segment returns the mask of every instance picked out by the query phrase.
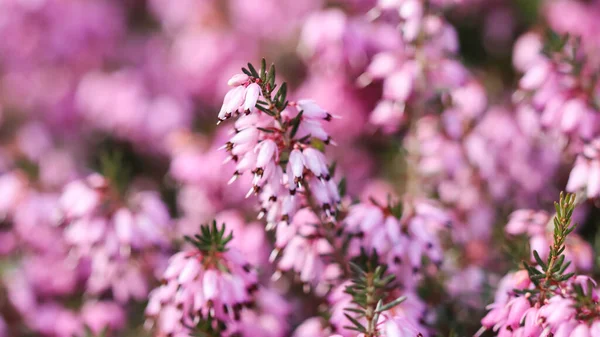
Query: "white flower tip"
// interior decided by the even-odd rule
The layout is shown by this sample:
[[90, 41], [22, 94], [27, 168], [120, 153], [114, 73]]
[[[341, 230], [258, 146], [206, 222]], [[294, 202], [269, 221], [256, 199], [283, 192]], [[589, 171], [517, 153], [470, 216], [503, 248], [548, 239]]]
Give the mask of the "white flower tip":
[[366, 15], [368, 21], [374, 21], [381, 16], [381, 10], [377, 7], [375, 7], [368, 11]]
[[356, 80], [356, 84], [359, 88], [363, 88], [367, 86], [373, 82], [372, 78], [369, 74], [365, 73], [362, 73]]
[[235, 173], [234, 174], [229, 180], [227, 184], [230, 185], [237, 180], [237, 179], [239, 175]]
[[275, 260], [279, 254], [279, 249], [275, 248], [271, 253], [269, 257], [269, 262], [271, 262], [271, 263], [275, 261]]
[[273, 274], [271, 278], [271, 280], [275, 282], [276, 281], [277, 281], [281, 278], [282, 274], [279, 270], [274, 273]]

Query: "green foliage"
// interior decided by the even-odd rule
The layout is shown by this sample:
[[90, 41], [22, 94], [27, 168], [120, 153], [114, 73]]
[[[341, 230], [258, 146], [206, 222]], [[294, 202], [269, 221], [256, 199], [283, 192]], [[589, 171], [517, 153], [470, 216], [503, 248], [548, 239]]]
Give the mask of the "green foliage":
[[232, 232], [225, 236], [226, 227], [224, 223], [219, 229], [216, 220], [213, 220], [212, 224], [200, 225], [201, 233], [193, 236], [195, 237], [185, 236], [186, 241], [191, 243], [201, 251], [213, 253], [216, 252], [223, 252], [227, 251], [227, 245], [233, 238]]
[[530, 279], [535, 285], [540, 294], [540, 301], [542, 301], [548, 296], [558, 283], [566, 281], [574, 275], [574, 273], [565, 273], [571, 262], [566, 260], [564, 255], [566, 238], [574, 229], [576, 225], [572, 225], [572, 216], [575, 206], [575, 194], [561, 194], [559, 202], [555, 204], [556, 213], [553, 219], [554, 230], [553, 231], [553, 243], [550, 247], [550, 251], [548, 257], [545, 262], [541, 257], [538, 252], [534, 250], [533, 254], [537, 267], [526, 262], [523, 263], [524, 267], [528, 272]]
[[126, 163], [125, 154], [121, 151], [116, 150], [109, 152], [104, 152], [101, 154], [99, 159], [100, 163], [100, 171], [118, 191], [120, 195], [124, 194], [130, 181], [131, 181], [133, 175], [132, 170]]
[[[394, 282], [395, 276], [391, 274], [387, 274], [387, 266], [379, 263], [379, 257], [375, 251], [368, 256], [364, 250], [360, 256], [353, 261], [349, 263], [352, 273], [351, 284], [346, 287], [345, 292], [352, 296], [352, 303], [356, 306], [344, 309], [350, 313], [345, 313], [346, 318], [353, 324], [344, 328], [357, 331], [364, 334], [367, 337], [377, 336], [376, 324], [381, 313], [389, 310], [404, 301], [406, 297], [402, 296], [384, 304], [385, 297], [395, 288]], [[360, 322], [363, 318], [367, 321], [366, 325]]]
[[261, 61], [260, 71], [257, 71], [255, 67], [250, 63], [248, 63], [247, 68], [241, 68], [244, 73], [252, 78], [257, 80], [261, 87], [262, 93], [265, 100], [257, 102], [256, 108], [272, 116], [279, 118], [279, 114], [286, 108], [288, 103], [287, 98], [287, 83], [282, 83], [279, 88], [274, 97], [272, 97], [272, 93], [277, 86], [275, 83], [276, 75], [276, 69], [273, 63], [267, 71], [266, 66], [266, 61], [263, 57]]

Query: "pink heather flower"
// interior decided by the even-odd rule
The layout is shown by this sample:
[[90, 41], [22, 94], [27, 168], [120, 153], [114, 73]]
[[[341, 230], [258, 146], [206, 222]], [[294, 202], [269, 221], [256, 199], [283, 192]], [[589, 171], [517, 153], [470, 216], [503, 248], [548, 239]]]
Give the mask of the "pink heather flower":
[[268, 288], [260, 288], [255, 295], [256, 299], [256, 305], [251, 309], [243, 309], [241, 315], [240, 321], [229, 325], [228, 332], [238, 332], [244, 337], [252, 337], [258, 335], [266, 337], [282, 337], [287, 335], [289, 327], [288, 326], [287, 317], [291, 312], [292, 306], [286, 300], [286, 299], [273, 290]]
[[13, 223], [13, 230], [21, 242], [32, 248], [43, 252], [64, 253], [66, 250], [61, 230], [55, 226], [59, 216], [58, 207], [58, 195], [47, 193], [40, 193], [30, 188], [23, 196], [21, 200], [15, 208], [12, 219]]
[[253, 294], [257, 286], [257, 275], [245, 261], [240, 252], [232, 248], [222, 252], [205, 252], [195, 248], [171, 256], [168, 268], [164, 273], [164, 284], [150, 292], [150, 298], [145, 314], [154, 321], [159, 335], [167, 335], [182, 336], [202, 318], [210, 314], [219, 320], [227, 322], [240, 321], [242, 308], [254, 302]]
[[232, 87], [236, 87], [244, 84], [248, 82], [250, 78], [249, 77], [248, 75], [244, 74], [235, 74], [228, 80], [227, 84]]
[[537, 60], [541, 58], [540, 52], [543, 46], [543, 42], [538, 34], [533, 33], [529, 32], [521, 36], [516, 42], [513, 51], [513, 64], [517, 70], [524, 71], [528, 69], [531, 65], [536, 63]]
[[298, 53], [308, 65], [316, 70], [315, 72], [330, 75], [339, 72], [346, 72], [357, 73], [369, 62], [365, 56], [368, 46], [367, 34], [369, 27], [363, 21], [350, 17], [340, 9], [332, 8], [315, 12], [307, 18], [302, 28], [298, 49]]
[[[466, 68], [451, 57], [458, 52], [458, 40], [456, 32], [436, 11], [434, 6], [424, 6], [422, 1], [411, 0], [409, 1], [388, 1], [380, 3], [372, 12], [385, 26], [401, 29], [402, 41], [391, 48], [384, 48], [372, 57], [371, 63], [359, 78], [359, 84], [365, 85], [374, 80], [383, 80], [383, 92], [382, 99], [377, 105], [371, 116], [371, 121], [385, 132], [395, 132], [409, 118], [421, 116], [403, 116], [404, 111], [418, 112], [423, 109], [423, 102], [428, 103], [438, 99], [442, 100], [444, 112], [456, 115], [467, 123], [482, 114], [488, 104], [483, 87], [470, 77]], [[410, 108], [415, 104], [415, 109]]]
[[[561, 336], [574, 336], [579, 335], [590, 336], [590, 332], [595, 329], [594, 324], [590, 325], [579, 318], [587, 314], [588, 309], [576, 305], [576, 296], [573, 286], [577, 283], [583, 287], [587, 293], [589, 278], [580, 276], [571, 278], [560, 285], [557, 290], [542, 302], [538, 302], [534, 296], [519, 294], [510, 289], [524, 289], [523, 287], [511, 288], [521, 282], [517, 278], [529, 279], [528, 271], [522, 270], [514, 274], [509, 274], [503, 279], [497, 292], [495, 302], [489, 306], [490, 311], [482, 320], [482, 324], [485, 328], [492, 329], [502, 336], [542, 335], [549, 334]], [[594, 301], [597, 297], [596, 283], [591, 283], [593, 294], [589, 294]]]
[[83, 268], [72, 262], [67, 260], [67, 256], [64, 254], [48, 253], [44, 255], [33, 255], [24, 257], [22, 263], [21, 267], [28, 282], [37, 295], [41, 297], [48, 296], [63, 296], [72, 293], [78, 289], [78, 284], [85, 274]]
[[320, 219], [310, 210], [305, 208], [298, 211], [293, 218], [289, 226], [279, 226], [276, 232], [275, 253], [279, 252], [280, 258], [277, 262], [277, 268], [282, 271], [287, 271], [292, 270], [298, 273], [300, 282], [316, 286], [331, 283], [340, 276], [340, 266], [331, 263], [330, 259], [326, 255], [334, 253], [334, 249], [328, 241], [321, 233], [318, 229], [320, 225]]
[[17, 171], [13, 171], [0, 175], [0, 216], [5, 218], [12, 214], [20, 199], [26, 194], [27, 188], [27, 180], [23, 174]]
[[226, 94], [220, 111], [218, 117], [220, 121], [230, 118], [236, 113], [248, 113], [255, 108], [256, 103], [260, 95], [262, 95], [260, 87], [257, 83], [250, 83], [250, 79], [246, 76], [245, 81], [241, 81], [245, 78], [243, 74], [235, 74], [228, 82], [229, 85], [233, 87]]
[[595, 198], [600, 196], [600, 139], [594, 139], [593, 141], [585, 145], [581, 153], [577, 157], [575, 164], [570, 174], [566, 189], [571, 192], [585, 191], [587, 198]]
[[171, 220], [167, 209], [157, 193], [152, 191], [132, 191], [126, 197], [126, 204], [122, 204], [109, 182], [104, 177], [93, 173], [84, 180], [75, 181], [67, 185], [60, 199], [61, 209], [65, 222], [64, 235], [65, 241], [72, 249], [73, 256], [78, 259], [87, 260], [91, 263], [91, 273], [87, 283], [88, 291], [96, 295], [108, 289], [112, 290], [113, 295], [118, 302], [125, 302], [130, 298], [143, 299], [146, 295], [148, 290], [146, 270], [154, 269], [152, 256], [168, 245], [167, 232], [171, 225]]
[[298, 108], [303, 114], [303, 115], [310, 119], [318, 119], [331, 120], [333, 116], [327, 112], [327, 111], [323, 109], [313, 100], [306, 99], [302, 99], [297, 101]]
[[[25, 325], [31, 330], [42, 336], [70, 337], [75, 336], [82, 336], [83, 326], [81, 319], [75, 311], [68, 309], [58, 300], [62, 297], [72, 294], [76, 290], [74, 286], [77, 280], [79, 270], [70, 264], [63, 255], [54, 259], [50, 256], [33, 256], [33, 259], [27, 256], [24, 262], [26, 270], [12, 270], [3, 275], [3, 281], [6, 286], [9, 301], [21, 316]], [[65, 288], [64, 281], [71, 278], [68, 284]]]
[[406, 119], [405, 110], [405, 105], [390, 101], [382, 101], [377, 104], [374, 110], [373, 110], [369, 120], [370, 123], [380, 128], [387, 133], [392, 133], [397, 131], [399, 127], [401, 127]]
[[79, 318], [76, 313], [57, 304], [52, 303], [40, 306], [35, 314], [35, 317], [31, 317], [27, 322], [28, 326], [32, 327], [35, 331], [39, 331], [43, 335], [48, 336], [69, 337], [82, 335], [83, 326]]
[[42, 156], [44, 152], [49, 151], [52, 145], [51, 134], [50, 136], [49, 131], [42, 123], [36, 122], [30, 122], [20, 128], [16, 137], [16, 141], [20, 149], [27, 158], [33, 161], [37, 160]]
[[581, 323], [574, 328], [571, 333], [570, 336], [575, 337], [590, 337], [593, 335], [591, 335], [589, 326], [585, 323]]
[[292, 337], [328, 337], [331, 333], [331, 329], [327, 325], [323, 318], [319, 317], [311, 317], [300, 324], [296, 329], [292, 335]]
[[528, 273], [524, 269], [514, 273], [510, 273], [504, 276], [500, 281], [497, 288], [495, 296], [494, 303], [490, 304], [487, 308], [492, 310], [482, 319], [481, 324], [487, 328], [493, 328], [496, 330], [505, 323], [509, 312], [507, 305], [514, 296], [514, 290], [517, 289], [521, 290], [529, 288], [531, 284]]
[[432, 202], [427, 200], [404, 201], [402, 217], [398, 219], [393, 215], [388, 207], [366, 203], [362, 203], [351, 207], [345, 222], [348, 232], [358, 235], [360, 239], [353, 243], [352, 254], [359, 254], [359, 246], [369, 251], [375, 249], [389, 265], [392, 272], [396, 273], [399, 278], [407, 282], [406, 286], [412, 286], [414, 279], [412, 275], [422, 270], [422, 257], [427, 256], [434, 264], [438, 265], [442, 263], [442, 251], [438, 236], [439, 231], [449, 225], [450, 221], [448, 214]]
[[[320, 0], [311, 0], [300, 2], [292, 0], [285, 0], [281, 1], [273, 0], [252, 0], [248, 1], [240, 0], [232, 0], [230, 5], [228, 13], [237, 34], [244, 32], [249, 39], [256, 40], [262, 40], [289, 41], [294, 35], [298, 27], [306, 18], [306, 16], [322, 7], [324, 1]], [[271, 23], [268, 25], [264, 24], [267, 20]]]
[[450, 295], [457, 300], [461, 301], [461, 305], [467, 305], [473, 307], [483, 307], [484, 304], [478, 296], [473, 295], [482, 292], [487, 280], [485, 271], [480, 266], [471, 265], [464, 268], [454, 266], [450, 267], [445, 267], [444, 269], [451, 277], [447, 282], [447, 289]]
[[357, 87], [354, 83], [349, 81], [348, 77], [342, 73], [337, 73], [329, 74], [318, 71], [309, 75], [297, 92], [298, 97], [311, 97], [311, 102], [318, 102], [320, 108], [316, 109], [325, 120], [335, 117], [335, 121], [331, 123], [322, 123], [323, 128], [340, 146], [334, 148], [328, 149], [328, 157], [337, 158], [342, 157], [344, 152], [351, 150], [346, 144], [350, 144], [359, 136], [366, 132], [364, 123], [367, 119], [369, 110], [371, 106], [361, 89]]
[[116, 331], [121, 329], [125, 324], [126, 318], [126, 314], [122, 307], [116, 303], [105, 301], [99, 301], [97, 302], [86, 302], [81, 310], [81, 318], [83, 322], [93, 333], [97, 334], [101, 333], [104, 329], [108, 328], [108, 331]]
[[[577, 42], [572, 38], [567, 39], [560, 50], [552, 50], [544, 54], [542, 44], [546, 42], [533, 33], [528, 33], [523, 38], [523, 43], [517, 43], [515, 50], [515, 66], [522, 71], [523, 75], [519, 83], [520, 90], [514, 94], [513, 99], [517, 104], [535, 111], [542, 126], [547, 128], [567, 138], [570, 142], [568, 151], [579, 151], [583, 142], [593, 139], [599, 131], [598, 126], [596, 108], [593, 102], [594, 89], [588, 90], [584, 89], [588, 86], [597, 68], [597, 62], [586, 56], [590, 53], [594, 53], [595, 48], [587, 49], [596, 43], [584, 38], [582, 43]], [[582, 39], [582, 32], [572, 33], [576, 30], [571, 26], [561, 33], [570, 32]], [[565, 11], [573, 9], [566, 5]], [[566, 17], [570, 15], [560, 15]]]
[[42, 154], [38, 164], [39, 166], [39, 178], [43, 185], [54, 190], [59, 187], [63, 187], [69, 182], [79, 177], [77, 159], [70, 150], [53, 148]]
[[89, 124], [98, 129], [109, 132], [120, 138], [132, 141], [138, 146], [160, 151], [165, 151], [162, 147], [165, 139], [171, 132], [188, 126], [190, 121], [190, 106], [186, 100], [166, 93], [154, 96], [149, 94], [150, 90], [144, 82], [143, 77], [137, 70], [126, 69], [110, 74], [98, 72], [91, 72], [85, 75], [79, 85], [76, 95], [77, 106]]

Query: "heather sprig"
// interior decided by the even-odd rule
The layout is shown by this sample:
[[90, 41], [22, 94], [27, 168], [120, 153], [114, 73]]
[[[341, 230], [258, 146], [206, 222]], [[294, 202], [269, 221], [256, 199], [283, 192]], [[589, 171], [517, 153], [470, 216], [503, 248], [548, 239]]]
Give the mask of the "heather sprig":
[[297, 211], [303, 207], [316, 205], [319, 218], [330, 218], [335, 214], [341, 198], [336, 183], [331, 179], [332, 174], [321, 145], [331, 143], [331, 138], [323, 127], [322, 122], [331, 120], [333, 116], [320, 107], [313, 100], [300, 100], [293, 102], [287, 101], [287, 86], [284, 82], [275, 93], [275, 66], [266, 69], [266, 62], [263, 60], [260, 72], [252, 65], [242, 69], [243, 73], [234, 75], [228, 83], [233, 88], [226, 94], [218, 116], [219, 122], [234, 117], [238, 117], [234, 126], [234, 135], [223, 147], [229, 154], [229, 160], [236, 163], [236, 169], [230, 182], [247, 171], [253, 175], [252, 185], [247, 195], [257, 194], [262, 205], [259, 218], [266, 217], [268, 229], [274, 228], [280, 223], [289, 223]]
[[555, 202], [555, 207], [556, 213], [553, 219], [554, 230], [553, 231], [553, 242], [551, 246], [547, 260], [543, 261], [538, 252], [533, 249], [533, 255], [537, 263], [540, 270], [526, 262], [523, 263], [525, 268], [528, 272], [531, 280], [540, 292], [539, 301], [543, 302], [560, 283], [567, 280], [576, 274], [574, 273], [564, 273], [571, 263], [571, 261], [565, 261], [565, 242], [567, 237], [574, 229], [576, 225], [572, 225], [572, 216], [575, 205], [575, 194], [561, 194], [559, 202]]
[[[369, 255], [364, 252], [353, 262], [349, 262], [352, 273], [351, 284], [346, 287], [345, 292], [352, 296], [352, 302], [355, 306], [344, 309], [349, 312], [344, 314], [348, 320], [352, 323], [352, 326], [345, 326], [344, 328], [357, 331], [367, 337], [371, 337], [378, 336], [377, 326], [381, 314], [406, 300], [404, 295], [384, 304], [386, 296], [395, 286], [395, 275], [388, 274], [386, 265], [380, 264], [376, 251]], [[366, 321], [366, 324], [361, 323], [362, 320]]]

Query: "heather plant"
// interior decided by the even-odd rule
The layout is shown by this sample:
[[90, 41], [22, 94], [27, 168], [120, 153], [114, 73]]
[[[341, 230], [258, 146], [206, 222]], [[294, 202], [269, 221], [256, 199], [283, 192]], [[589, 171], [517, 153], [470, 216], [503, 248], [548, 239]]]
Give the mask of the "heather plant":
[[0, 0], [0, 337], [435, 337], [441, 336], [600, 337], [598, 199], [600, 192], [599, 0], [139, 0]]

